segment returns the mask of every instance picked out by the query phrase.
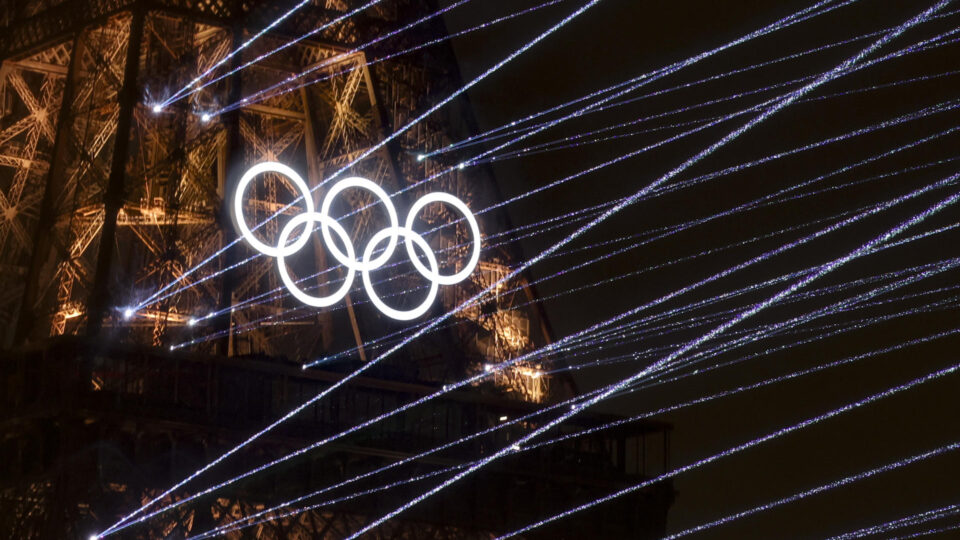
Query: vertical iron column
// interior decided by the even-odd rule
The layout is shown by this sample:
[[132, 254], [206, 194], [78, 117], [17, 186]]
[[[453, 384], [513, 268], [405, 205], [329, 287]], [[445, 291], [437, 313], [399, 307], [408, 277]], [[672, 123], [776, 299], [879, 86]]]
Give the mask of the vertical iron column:
[[110, 306], [111, 299], [109, 283], [117, 225], [117, 216], [123, 205], [124, 199], [127, 161], [133, 115], [138, 99], [138, 82], [140, 53], [145, 16], [145, 11], [142, 5], [134, 5], [127, 44], [127, 55], [125, 61], [123, 85], [119, 95], [119, 113], [107, 191], [104, 197], [104, 221], [101, 233], [93, 284], [89, 300], [86, 332], [88, 336], [95, 336], [99, 334]]
[[[240, 128], [241, 108], [235, 108], [223, 114], [222, 120], [226, 134], [224, 157], [225, 163], [222, 169], [224, 173], [222, 204], [220, 210], [221, 229], [223, 233], [222, 243], [227, 244], [236, 236], [236, 229], [231, 211], [232, 196], [243, 172], [243, 149]], [[232, 354], [233, 324], [233, 295], [236, 284], [235, 274], [229, 271], [223, 273], [219, 309], [220, 316], [216, 320], [217, 331], [224, 333], [224, 338], [217, 342], [216, 353], [226, 356]], [[240, 101], [242, 92], [242, 81], [240, 72], [236, 71], [229, 79], [228, 102], [233, 105]], [[239, 261], [237, 249], [227, 249], [224, 254], [223, 268], [230, 268]], [[243, 27], [237, 23], [233, 29], [233, 51], [240, 47], [243, 35]], [[230, 64], [232, 70], [237, 70], [242, 64], [242, 55], [237, 54]]]
[[59, 164], [69, 142], [69, 124], [74, 93], [79, 72], [83, 44], [81, 38], [82, 29], [74, 37], [60, 109], [46, 182], [40, 206], [34, 242], [34, 246], [25, 280], [24, 289], [14, 332], [13, 345], [22, 345], [30, 334], [36, 321], [34, 309], [39, 289], [39, 276], [41, 268], [52, 247], [53, 226], [56, 220], [55, 198], [63, 189], [66, 173]]

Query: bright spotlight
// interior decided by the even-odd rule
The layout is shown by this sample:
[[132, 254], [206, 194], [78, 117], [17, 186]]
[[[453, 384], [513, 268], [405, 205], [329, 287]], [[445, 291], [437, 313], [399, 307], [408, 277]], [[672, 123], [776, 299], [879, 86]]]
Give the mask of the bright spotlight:
[[162, 112], [163, 108], [164, 107], [160, 104], [154, 104], [152, 107], [152, 112], [156, 114]]
[[134, 310], [131, 308], [125, 308], [123, 312], [124, 319], [128, 320], [132, 318], [134, 314]]
[[416, 159], [418, 162], [422, 161], [427, 157], [423, 154], [418, 154]]
[[212, 118], [210, 114], [208, 113], [203, 113], [201, 116], [201, 121], [204, 122], [209, 122], [211, 119]]
[[192, 318], [189, 318], [187, 322], [188, 326], [192, 326], [191, 327], [196, 325], [197, 321], [195, 318], [191, 317]]

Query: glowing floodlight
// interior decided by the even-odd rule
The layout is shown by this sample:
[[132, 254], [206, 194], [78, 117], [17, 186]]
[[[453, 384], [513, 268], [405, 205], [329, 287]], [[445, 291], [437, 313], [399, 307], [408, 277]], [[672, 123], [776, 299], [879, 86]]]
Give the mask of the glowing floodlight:
[[209, 113], [202, 113], [201, 117], [201, 121], [205, 123], [210, 121], [212, 117], [211, 116]]
[[125, 308], [123, 312], [123, 316], [125, 320], [130, 320], [133, 316], [135, 311], [131, 308]]
[[[315, 307], [328, 307], [342, 300], [349, 291], [358, 272], [371, 301], [382, 313], [396, 320], [412, 320], [425, 314], [437, 296], [439, 285], [451, 285], [465, 280], [473, 271], [479, 262], [481, 239], [478, 223], [466, 204], [448, 193], [430, 193], [417, 200], [410, 209], [404, 225], [400, 225], [396, 210], [387, 193], [378, 185], [368, 179], [357, 177], [346, 178], [334, 184], [326, 194], [319, 211], [315, 211], [310, 189], [301, 176], [288, 166], [274, 162], [264, 162], [251, 167], [241, 178], [236, 189], [233, 205], [236, 222], [242, 236], [253, 249], [265, 255], [276, 258], [281, 279], [289, 292], [302, 303]], [[272, 247], [257, 238], [246, 222], [244, 214], [244, 193], [249, 185], [259, 174], [274, 173], [287, 177], [300, 193], [304, 202], [305, 211], [293, 217], [280, 232], [277, 245]], [[473, 238], [473, 244], [468, 262], [460, 271], [450, 275], [442, 275], [435, 255], [426, 240], [412, 228], [419, 212], [430, 203], [448, 204], [462, 214], [467, 222]], [[341, 287], [330, 295], [322, 297], [310, 295], [300, 289], [290, 275], [285, 259], [306, 246], [315, 224], [319, 224], [326, 248], [333, 258], [348, 269]], [[417, 306], [408, 310], [398, 310], [387, 305], [375, 292], [370, 272], [384, 266], [393, 254], [400, 238], [403, 238], [409, 258], [419, 273], [431, 284], [426, 298]], [[389, 225], [374, 234], [363, 250], [358, 252], [346, 230], [329, 213], [334, 198], [343, 191], [350, 188], [363, 189], [372, 193], [381, 201], [387, 213]], [[304, 229], [297, 238], [291, 241], [294, 231], [302, 225]], [[416, 249], [420, 250], [427, 261], [426, 265], [421, 261]], [[384, 243], [384, 251], [374, 258], [374, 253]]]
[[426, 157], [424, 154], [418, 154], [416, 160], [419, 162], [423, 161]]
[[162, 105], [158, 103], [159, 104], [154, 104], [152, 107], [152, 112], [156, 114], [160, 113], [163, 109]]

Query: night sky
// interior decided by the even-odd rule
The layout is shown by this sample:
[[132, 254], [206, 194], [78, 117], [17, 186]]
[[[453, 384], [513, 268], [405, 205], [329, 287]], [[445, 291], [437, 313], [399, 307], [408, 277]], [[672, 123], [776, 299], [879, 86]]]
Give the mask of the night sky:
[[[649, 2], [605, 0], [469, 92], [481, 131], [723, 44], [812, 3], [681, 0]], [[674, 483], [679, 495], [669, 517], [669, 530], [674, 532], [949, 443], [960, 441], [960, 424], [956, 417], [960, 373], [929, 383], [680, 476]], [[957, 335], [658, 417], [673, 424], [672, 466], [679, 466], [956, 363]], [[709, 222], [538, 286], [541, 295], [550, 295], [635, 270], [888, 200], [958, 172], [958, 134], [949, 135], [817, 183], [823, 189], [945, 159], [940, 164]], [[571, 245], [579, 247], [709, 215], [958, 125], [955, 109], [798, 154], [636, 204]], [[769, 511], [699, 535], [705, 538], [808, 538], [840, 533], [959, 501], [960, 453], [954, 452]], [[791, 106], [674, 179], [673, 183], [857, 129], [956, 98], [960, 74]], [[901, 317], [611, 401], [601, 408], [628, 415], [956, 328], [959, 313], [954, 304], [934, 311]], [[558, 338], [705, 277], [825, 226], [825, 222], [546, 302], [546, 308]], [[640, 95], [899, 24], [930, 6], [932, 2], [861, 0], [855, 4], [715, 56], [631, 94]], [[633, 193], [751, 118], [744, 116], [509, 206], [515, 225], [522, 225]], [[579, 119], [529, 140], [542, 142], [827, 71], [877, 39], [871, 38]], [[675, 307], [840, 257], [956, 191], [956, 186], [939, 189], [666, 304]], [[505, 196], [513, 196], [678, 132], [671, 129], [495, 163], [494, 170]], [[456, 39], [454, 46], [466, 82], [581, 4], [570, 0], [495, 28]], [[802, 333], [770, 339], [718, 357], [727, 360], [818, 334], [809, 328], [927, 306], [956, 297], [959, 272], [951, 270], [877, 298], [912, 298], [819, 320]], [[810, 286], [810, 290], [958, 256], [959, 234], [954, 230], [853, 262]], [[956, 44], [881, 63], [825, 85], [811, 94], [812, 98], [960, 69]], [[452, 32], [535, 3], [482, 0], [449, 12], [446, 23]], [[619, 133], [728, 113], [798, 87], [794, 85], [652, 121]], [[822, 296], [766, 310], [743, 328], [779, 322], [869, 289], [863, 286], [839, 295]], [[874, 59], [960, 24], [958, 14], [919, 26], [872, 55]], [[577, 372], [577, 380], [584, 391], [640, 370], [646, 364], [635, 362]], [[535, 279], [613, 249], [607, 246], [544, 262], [531, 269]], [[632, 348], [687, 343], [727, 318], [663, 338], [650, 338]], [[526, 257], [536, 254], [573, 230], [569, 227], [523, 242]], [[956, 223], [960, 211], [952, 206], [905, 235]], [[743, 308], [778, 292], [783, 284], [723, 305], [723, 309]], [[630, 349], [598, 351], [597, 358]]]

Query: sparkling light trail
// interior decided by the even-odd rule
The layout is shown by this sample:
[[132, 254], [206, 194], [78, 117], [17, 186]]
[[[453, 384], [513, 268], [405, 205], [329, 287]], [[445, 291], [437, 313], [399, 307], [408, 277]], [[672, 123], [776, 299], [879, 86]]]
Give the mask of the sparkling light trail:
[[940, 527], [891, 538], [890, 540], [905, 540], [938, 534], [953, 531], [960, 529], [960, 524], [956, 524], [954, 525]]
[[[295, 75], [292, 75], [268, 88], [271, 89], [288, 85], [308, 74], [342, 61], [346, 57], [361, 52], [365, 49], [378, 43], [396, 36], [410, 29], [450, 11], [472, 0], [458, 0], [449, 5], [422, 17], [397, 29], [381, 34], [374, 39], [340, 54], [326, 59]], [[336, 21], [330, 23], [317, 28], [292, 41], [287, 42], [283, 45], [240, 66], [231, 72], [224, 74], [205, 83], [201, 88], [215, 83], [229, 76], [233, 73], [247, 68], [258, 63], [268, 57], [324, 30]], [[214, 116], [254, 103], [267, 99], [258, 97], [265, 91], [261, 91], [248, 96], [233, 104], [225, 106], [215, 111]], [[378, 0], [367, 5], [368, 7], [382, 0]], [[365, 6], [353, 11], [364, 10]]]
[[960, 513], [960, 504], [951, 505], [897, 519], [877, 525], [862, 528], [851, 532], [828, 538], [825, 540], [851, 540], [857, 538], [861, 538], [878, 534], [888, 533], [894, 530], [948, 517]]
[[[619, 129], [663, 116], [688, 112], [693, 108], [684, 107], [667, 112], [648, 116], [622, 123], [534, 145], [525, 148], [491, 156], [481, 161], [486, 162], [500, 161], [562, 150], [567, 150], [636, 136], [672, 128], [708, 124], [724, 117], [715, 116], [684, 122], [667, 126], [651, 128], [594, 139], [580, 140], [598, 133]], [[891, 88], [960, 74], [960, 70], [953, 70], [932, 75], [926, 75], [820, 96], [805, 98], [797, 103], [809, 103], [878, 90]], [[695, 107], [706, 106], [733, 99], [738, 99], [745, 96], [791, 85], [812, 78], [804, 77], [758, 89], [699, 104]], [[743, 114], [757, 111], [761, 104], [739, 112]], [[936, 47], [960, 42], [959, 38], [943, 44], [931, 46]]]
[[253, 60], [237, 68], [230, 71], [216, 79], [201, 85], [202, 80], [222, 66], [257, 40], [269, 32], [284, 20], [303, 7], [309, 4], [311, 0], [302, 0], [297, 4], [228, 54], [171, 96], [159, 104], [160, 109], [191, 95], [216, 82], [266, 58], [330, 27], [381, 2], [383, 0], [373, 0], [344, 14], [330, 20], [304, 35], [291, 41], [286, 42], [281, 46], [258, 56]]
[[[826, 139], [787, 151], [771, 155], [756, 161], [741, 164], [713, 173], [697, 177], [678, 184], [675, 188], [684, 187], [715, 178], [722, 175], [741, 171], [760, 164], [843, 140], [932, 114], [943, 112], [957, 107], [960, 100], [953, 100], [922, 109], [919, 111], [844, 134]], [[645, 146], [544, 185], [527, 191], [476, 212], [479, 215], [505, 206], [556, 187], [591, 173], [626, 160], [681, 138], [718, 125], [753, 109], [753, 107], [722, 116], [718, 119], [698, 127]], [[641, 197], [646, 198], [651, 192], [645, 192]], [[660, 189], [652, 189], [651, 193], [657, 193]], [[765, 105], [776, 100], [768, 100]], [[440, 173], [427, 179], [434, 178]], [[948, 131], [955, 131], [956, 127]]]
[[[954, 297], [947, 300], [889, 315], [851, 322], [831, 332], [815, 334], [813, 337], [767, 349], [763, 351], [698, 369], [681, 374], [677, 376], [664, 379], [662, 376], [680, 368], [667, 368], [661, 371], [659, 376], [653, 379], [653, 382], [638, 386], [637, 389], [641, 389], [675, 381], [696, 375], [704, 374], [713, 370], [737, 364], [751, 359], [767, 357], [777, 352], [835, 336], [848, 331], [860, 329], [866, 324], [871, 324], [936, 309], [950, 309], [954, 307], [960, 298]], [[718, 347], [713, 351], [725, 352], [722, 347]]]
[[[477, 139], [486, 139], [489, 135], [506, 130], [513, 130], [497, 137], [513, 135], [526, 129], [511, 129], [516, 126], [566, 108], [601, 96], [605, 94], [642, 81], [690, 60], [684, 60], [587, 94], [578, 98], [574, 99], [510, 122], [499, 127], [467, 138], [431, 152], [422, 154], [426, 158], [441, 152], [457, 149], [461, 147], [485, 142]], [[816, 4], [778, 21], [767, 27], [756, 32], [760, 36], [810, 19], [827, 13], [850, 4], [852, 2], [845, 2], [831, 6], [829, 1], [821, 1]], [[875, 33], [853, 38], [852, 41], [882, 34], [884, 29]], [[847, 43], [842, 42], [825, 46], [822, 50]], [[759, 64], [743, 69], [747, 70], [763, 66]], [[779, 60], [792, 59], [792, 55]], [[819, 52], [818, 49], [806, 52]], [[543, 124], [538, 124], [530, 128], [538, 127]]]
[[664, 540], [672, 540], [719, 526], [765, 511], [800, 500], [804, 498], [841, 487], [883, 473], [895, 470], [915, 463], [951, 452], [960, 448], [960, 442], [956, 442], [919, 454], [915, 455], [853, 475], [798, 493], [728, 516], [666, 536]]
[[[960, 260], [955, 259], [947, 263], [939, 263], [930, 268], [893, 283], [882, 286], [813, 312], [798, 316], [780, 323], [764, 325], [758, 329], [752, 329], [731, 333], [735, 338], [716, 347], [694, 355], [684, 361], [664, 369], [659, 373], [664, 374], [683, 369], [709, 358], [778, 334], [783, 330], [806, 325], [819, 318], [834, 316], [841, 314], [848, 316], [851, 312], [914, 299], [919, 296], [942, 293], [959, 287], [950, 287], [873, 302], [865, 302], [870, 299], [950, 270], [960, 266]], [[945, 306], [933, 303], [892, 314], [845, 322], [841, 324], [830, 324], [807, 330], [815, 335], [814, 339], [800, 341], [781, 346], [785, 348], [826, 338], [844, 332], [908, 315], [929, 311], [936, 308], [949, 308], [956, 302], [951, 301]], [[632, 343], [648, 337], [658, 337], [674, 332], [694, 329], [736, 312], [743, 306], [704, 317], [700, 320], [691, 319], [687, 325], [677, 322], [672, 331], [655, 332], [656, 328], [639, 333], [634, 337], [619, 329], [616, 336], [596, 339], [608, 348]], [[657, 347], [636, 353], [619, 355], [609, 359], [599, 359], [546, 371], [550, 374], [628, 361], [634, 362], [682, 344], [672, 344]], [[756, 357], [766, 356], [774, 350], [769, 349], [763, 353], [722, 364], [728, 365]], [[590, 352], [595, 351], [598, 345], [590, 342], [577, 345], [586, 348]], [[837, 332], [828, 333], [824, 331], [840, 326]], [[714, 366], [698, 372], [706, 372], [720, 366]], [[570, 360], [571, 356], [567, 354], [566, 359]]]
[[[652, 115], [571, 136], [554, 142], [573, 140], [587, 136], [633, 125], [655, 119], [678, 114], [709, 105], [733, 100], [744, 96], [763, 92], [808, 79], [809, 77], [773, 84], [753, 90], [703, 102], [686, 107]], [[864, 64], [864, 67], [888, 60], [957, 43], [957, 39], [942, 41], [947, 37], [958, 33], [955, 29], [918, 43], [913, 46]], [[854, 93], [880, 89], [901, 84], [930, 80], [955, 74], [956, 70], [943, 73], [918, 77], [897, 82], [882, 84], [846, 92], [840, 92], [826, 96], [808, 98], [800, 102], [813, 102]], [[689, 83], [642, 96], [605, 105], [591, 110], [586, 114], [604, 111], [626, 104], [712, 79], [708, 78], [694, 83]], [[495, 138], [503, 138], [515, 133], [523, 133], [529, 128], [524, 128], [497, 135]], [[509, 157], [517, 152], [499, 155], [492, 159], [503, 159], [499, 156]], [[838, 43], [811, 50], [819, 52]], [[670, 126], [677, 127], [693, 123], [692, 121]], [[543, 143], [529, 148], [534, 149], [551, 143]], [[638, 133], [665, 129], [663, 127], [634, 133]], [[855, 41], [867, 36], [862, 36], [849, 41]], [[867, 34], [878, 35], [883, 31]], [[437, 151], [449, 151], [449, 147]], [[617, 137], [630, 136], [631, 134], [617, 136]], [[539, 124], [530, 128], [545, 125]]]
[[[218, 110], [222, 113], [237, 109], [252, 103], [258, 103], [342, 75], [347, 74], [357, 69], [368, 68], [375, 65], [475, 31], [486, 29], [502, 22], [558, 4], [567, 0], [549, 0], [538, 5], [492, 19], [484, 23], [413, 46], [366, 62], [362, 64], [353, 65], [340, 71], [291, 86], [291, 84], [333, 63], [333, 60], [316, 65], [289, 78], [254, 93], [233, 104], [229, 104]], [[400, 32], [396, 31], [350, 51], [352, 53], [359, 51]], [[405, 29], [421, 23], [425, 18], [406, 26]], [[451, 6], [441, 11], [448, 11], [455, 6]], [[422, 161], [422, 157], [418, 156], [418, 161]], [[429, 17], [437, 16], [440, 12]]]
[[822, 422], [829, 419], [929, 382], [954, 373], [960, 368], [960, 363], [880, 392], [796, 424], [783, 428], [724, 451], [694, 462], [647, 481], [642, 482], [554, 515], [503, 535], [495, 540], [501, 540], [513, 537], [536, 528], [619, 497], [708, 464], [728, 456], [736, 454], [769, 441]]
[[[889, 284], [881, 286], [847, 299], [833, 303], [821, 309], [778, 323], [765, 326], [756, 332], [735, 340], [717, 348], [724, 351], [747, 344], [774, 334], [783, 329], [808, 323], [820, 318], [835, 315], [841, 312], [847, 312], [856, 305], [904, 286], [909, 285], [953, 269], [960, 265], [960, 259], [954, 259], [943, 263], [936, 264], [933, 268], [922, 271]], [[682, 368], [697, 361], [699, 355], [695, 355], [684, 363], [680, 363], [677, 367]], [[862, 307], [874, 307], [878, 304], [868, 304]], [[702, 354], [710, 354], [710, 350]]]

